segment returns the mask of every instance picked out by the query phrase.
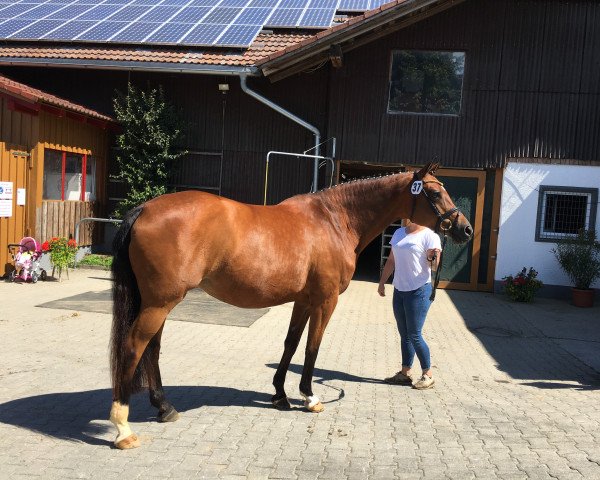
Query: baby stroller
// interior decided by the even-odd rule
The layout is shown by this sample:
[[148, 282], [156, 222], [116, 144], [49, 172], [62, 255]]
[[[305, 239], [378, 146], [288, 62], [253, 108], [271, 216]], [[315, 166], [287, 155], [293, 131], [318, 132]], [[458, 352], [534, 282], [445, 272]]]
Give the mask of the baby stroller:
[[41, 248], [37, 241], [31, 237], [25, 237], [17, 244], [9, 244], [8, 248], [14, 263], [15, 269], [9, 275], [9, 281], [13, 282], [19, 279], [36, 283], [39, 279], [46, 280], [48, 274], [45, 270], [40, 268], [40, 261], [42, 254]]

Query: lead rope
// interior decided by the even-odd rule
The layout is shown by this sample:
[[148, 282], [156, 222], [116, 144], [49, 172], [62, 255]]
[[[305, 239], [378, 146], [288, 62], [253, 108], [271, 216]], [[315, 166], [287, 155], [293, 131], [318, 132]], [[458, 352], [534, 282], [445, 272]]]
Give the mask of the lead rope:
[[[443, 257], [447, 240], [447, 234], [448, 230], [446, 228], [444, 231], [444, 235], [440, 257], [436, 272], [435, 273], [434, 282], [431, 295], [430, 296], [430, 301], [432, 302], [435, 300], [436, 292], [440, 279]], [[436, 255], [434, 255], [430, 262], [432, 267], [436, 257]]]

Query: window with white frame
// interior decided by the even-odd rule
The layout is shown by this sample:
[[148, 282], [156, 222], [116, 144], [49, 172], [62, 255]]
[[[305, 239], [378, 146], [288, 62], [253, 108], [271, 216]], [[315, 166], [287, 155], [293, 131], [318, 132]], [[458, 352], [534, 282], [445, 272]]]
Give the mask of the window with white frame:
[[591, 188], [548, 186], [540, 186], [538, 202], [538, 212], [536, 224], [536, 241], [545, 241], [552, 242], [562, 238], [575, 237], [580, 229], [591, 229], [595, 228], [598, 197], [598, 188]]
[[60, 200], [91, 201], [95, 200], [95, 181], [96, 163], [94, 158], [90, 155], [50, 149], [44, 149], [44, 173], [43, 196], [44, 200]]
[[462, 94], [465, 60], [465, 52], [402, 50], [392, 52], [388, 107], [388, 113], [432, 114], [445, 115], [460, 115]]

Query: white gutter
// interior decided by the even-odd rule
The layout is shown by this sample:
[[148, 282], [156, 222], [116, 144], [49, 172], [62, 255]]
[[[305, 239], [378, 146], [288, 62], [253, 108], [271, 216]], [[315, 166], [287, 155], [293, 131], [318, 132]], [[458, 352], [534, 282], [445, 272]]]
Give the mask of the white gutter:
[[[319, 157], [320, 147], [320, 141], [321, 135], [319, 130], [314, 126], [305, 121], [266, 98], [251, 89], [247, 86], [246, 79], [247, 75], [243, 74], [240, 77], [240, 82], [242, 91], [281, 114], [307, 129], [315, 135], [314, 157]], [[312, 192], [316, 192], [318, 188], [318, 176], [319, 158], [315, 158], [314, 163], [313, 182], [311, 190]]]

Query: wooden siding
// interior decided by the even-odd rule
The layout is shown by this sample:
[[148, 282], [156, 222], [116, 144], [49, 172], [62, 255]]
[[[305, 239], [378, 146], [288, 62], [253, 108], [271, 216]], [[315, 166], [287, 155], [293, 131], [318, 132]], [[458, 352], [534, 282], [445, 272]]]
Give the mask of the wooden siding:
[[[332, 71], [330, 102], [329, 133], [339, 139], [339, 156], [345, 160], [365, 160], [381, 163], [423, 164], [437, 157], [445, 167], [502, 168], [507, 157], [575, 158], [600, 161], [600, 63], [595, 61], [600, 44], [600, 3], [589, 1], [557, 1], [469, 0], [454, 8], [346, 54], [344, 68]], [[461, 115], [455, 116], [387, 114], [387, 106], [391, 51], [402, 49], [466, 51], [466, 59]]]
[[[7, 245], [11, 243], [17, 243], [25, 236], [31, 235], [33, 231], [28, 229], [30, 220], [35, 216], [35, 192], [30, 189], [27, 184], [31, 174], [31, 159], [27, 157], [37, 135], [38, 128], [36, 119], [24, 113], [13, 111], [8, 108], [6, 99], [0, 98], [0, 181], [13, 181], [13, 217], [0, 217], [0, 276], [4, 274], [8, 265], [12, 264], [12, 259], [9, 254]], [[26, 188], [26, 206], [16, 206], [17, 188]], [[14, 151], [22, 152], [23, 154], [13, 155]]]
[[[41, 205], [37, 210], [36, 237], [41, 242], [56, 237], [75, 238], [75, 228], [78, 222], [83, 218], [96, 216], [95, 210], [96, 202], [43, 200]], [[80, 226], [79, 233], [79, 246], [88, 246], [92, 244], [94, 227], [94, 223], [89, 222], [85, 222]]]

